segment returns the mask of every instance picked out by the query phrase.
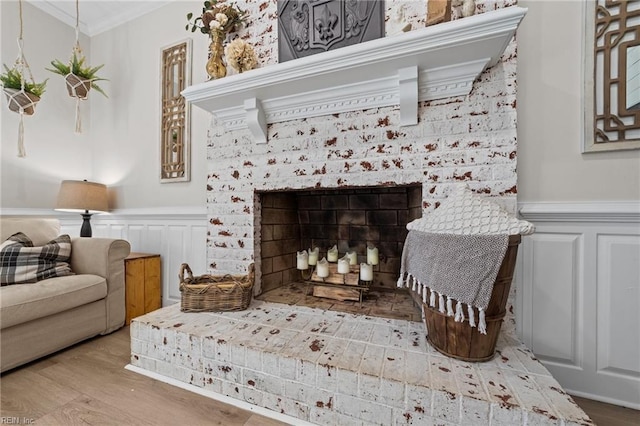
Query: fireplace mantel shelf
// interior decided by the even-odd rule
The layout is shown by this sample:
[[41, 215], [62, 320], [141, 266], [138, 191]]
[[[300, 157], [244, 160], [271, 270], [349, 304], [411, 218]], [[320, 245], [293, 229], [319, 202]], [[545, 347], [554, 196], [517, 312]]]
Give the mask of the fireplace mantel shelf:
[[415, 125], [418, 121], [418, 102], [469, 94], [476, 79], [483, 70], [496, 64], [512, 38], [527, 9], [513, 6], [401, 34], [382, 38], [262, 68], [191, 86], [181, 92], [187, 101], [212, 113], [224, 124], [227, 130], [249, 129], [256, 143], [267, 143], [267, 124], [364, 109], [399, 105], [401, 126]]

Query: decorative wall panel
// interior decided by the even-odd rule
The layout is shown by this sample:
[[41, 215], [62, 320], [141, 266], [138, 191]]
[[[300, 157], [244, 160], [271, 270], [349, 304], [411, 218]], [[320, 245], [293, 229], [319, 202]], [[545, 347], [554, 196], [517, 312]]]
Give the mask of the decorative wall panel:
[[160, 174], [161, 182], [181, 182], [190, 180], [190, 109], [181, 93], [187, 87], [191, 84], [191, 66], [190, 62], [191, 48], [191, 39], [163, 49], [162, 53], [161, 122], [161, 169]]
[[278, 43], [279, 63], [382, 37], [385, 33], [384, 10], [384, 1], [304, 0], [278, 0]]

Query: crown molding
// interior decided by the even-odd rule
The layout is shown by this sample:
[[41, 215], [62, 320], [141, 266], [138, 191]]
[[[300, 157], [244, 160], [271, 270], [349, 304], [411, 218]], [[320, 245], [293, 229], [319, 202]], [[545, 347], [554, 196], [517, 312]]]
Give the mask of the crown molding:
[[181, 92], [187, 101], [210, 112], [230, 130], [249, 129], [257, 143], [267, 143], [267, 124], [370, 108], [399, 105], [401, 124], [405, 126], [417, 124], [417, 102], [466, 95], [471, 91], [474, 82], [483, 70], [497, 64], [528, 9], [514, 6], [341, 48], [191, 86]]
[[[146, 1], [134, 1], [118, 0], [120, 1], [98, 2], [82, 2], [80, 10], [79, 31], [91, 37], [114, 28], [126, 22], [134, 20], [141, 16], [172, 2], [171, 0]], [[28, 0], [29, 3], [66, 24], [74, 28], [76, 24], [75, 2], [71, 1], [49, 0]], [[100, 7], [100, 12], [88, 14], [84, 9], [88, 7]]]

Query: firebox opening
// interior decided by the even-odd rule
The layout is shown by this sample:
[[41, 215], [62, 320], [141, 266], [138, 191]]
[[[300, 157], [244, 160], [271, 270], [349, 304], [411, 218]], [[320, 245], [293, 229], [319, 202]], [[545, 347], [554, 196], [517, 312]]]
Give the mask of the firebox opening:
[[378, 248], [380, 263], [374, 267], [374, 279], [371, 288], [394, 291], [400, 270], [400, 263], [404, 241], [407, 234], [406, 224], [422, 215], [422, 184], [414, 184], [405, 186], [363, 187], [344, 189], [335, 189], [257, 192], [257, 199], [261, 206], [260, 233], [261, 269], [262, 275], [261, 288], [263, 293], [302, 280], [296, 265], [296, 252], [318, 246], [320, 250], [319, 258], [326, 257], [327, 249], [336, 244], [341, 257], [348, 251], [356, 251], [359, 263], [366, 262], [366, 248], [368, 243]]

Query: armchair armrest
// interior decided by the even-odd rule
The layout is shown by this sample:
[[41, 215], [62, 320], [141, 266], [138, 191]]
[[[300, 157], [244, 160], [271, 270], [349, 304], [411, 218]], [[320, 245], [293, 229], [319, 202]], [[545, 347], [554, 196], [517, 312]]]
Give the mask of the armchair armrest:
[[130, 245], [127, 241], [119, 239], [97, 238], [73, 238], [72, 243], [71, 267], [74, 272], [78, 274], [92, 274], [101, 276], [110, 281], [111, 275], [118, 272], [119, 269], [124, 269], [124, 259], [130, 254]]
[[124, 324], [125, 316], [125, 268], [124, 259], [130, 254], [130, 245], [126, 240], [103, 238], [72, 238], [71, 267], [76, 274], [94, 274], [105, 278], [107, 283], [107, 293], [106, 302], [107, 321], [105, 334], [120, 328]]

